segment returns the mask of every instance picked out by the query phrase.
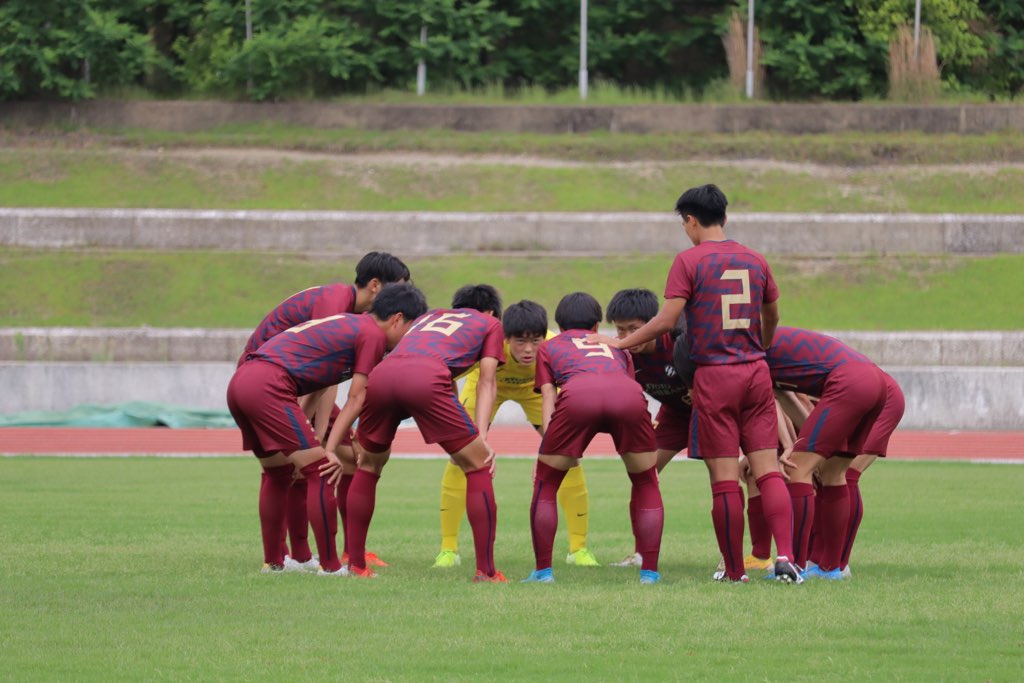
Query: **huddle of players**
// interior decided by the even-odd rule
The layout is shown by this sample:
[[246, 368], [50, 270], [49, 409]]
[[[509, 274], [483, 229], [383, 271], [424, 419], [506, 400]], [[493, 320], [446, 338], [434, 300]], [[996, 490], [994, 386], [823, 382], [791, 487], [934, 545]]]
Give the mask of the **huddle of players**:
[[[321, 574], [375, 576], [370, 564], [384, 564], [364, 547], [374, 509], [376, 486], [400, 421], [413, 416], [427, 443], [439, 443], [452, 458], [442, 486], [442, 549], [434, 566], [457, 565], [457, 526], [464, 508], [473, 531], [477, 582], [505, 582], [492, 559], [497, 517], [492, 481], [494, 455], [485, 438], [499, 400], [517, 400], [542, 435], [529, 517], [537, 567], [525, 581], [550, 583], [558, 499], [582, 512], [570, 513], [570, 563], [597, 564], [586, 546], [586, 488], [579, 460], [597, 431], [610, 433], [631, 481], [630, 513], [636, 552], [619, 565], [640, 564], [640, 583], [656, 583], [664, 514], [657, 473], [684, 447], [708, 465], [713, 495], [712, 517], [724, 564], [716, 580], [745, 581], [741, 463], [748, 481], [753, 554], [764, 562], [775, 539], [776, 561], [766, 561], [777, 579], [799, 584], [806, 575], [840, 578], [860, 518], [859, 495], [852, 515], [850, 494], [858, 477], [847, 475], [848, 455], [881, 456], [903, 409], [898, 386], [870, 361], [831, 337], [793, 328], [778, 328], [778, 289], [762, 256], [724, 237], [726, 197], [713, 184], [686, 191], [675, 205], [694, 248], [679, 253], [670, 270], [663, 308], [648, 290], [621, 290], [608, 305], [608, 320], [617, 327], [617, 339], [596, 334], [602, 306], [587, 293], [564, 296], [554, 313], [560, 334], [547, 333], [547, 313], [537, 304], [523, 300], [502, 313], [498, 293], [486, 284], [458, 289], [450, 309], [429, 310], [403, 263], [389, 254], [369, 253], [357, 267], [356, 286], [332, 285], [299, 292], [272, 311], [252, 336], [228, 389], [228, 405], [263, 470], [259, 505], [266, 571], [317, 568]], [[772, 385], [819, 398], [814, 406], [789, 399], [798, 438], [779, 458], [779, 423]], [[453, 381], [470, 368], [474, 370], [459, 403]], [[654, 425], [650, 422], [644, 390], [662, 403]], [[352, 379], [345, 406], [335, 407], [336, 385]], [[339, 511], [344, 532], [344, 553], [339, 557], [335, 544]], [[320, 559], [314, 559], [306, 539], [306, 525], [312, 526]], [[820, 503], [815, 514], [814, 476], [820, 477]], [[816, 530], [812, 567], [808, 563], [812, 524]], [[672, 334], [685, 312], [686, 334]], [[358, 416], [357, 439], [347, 439]]]

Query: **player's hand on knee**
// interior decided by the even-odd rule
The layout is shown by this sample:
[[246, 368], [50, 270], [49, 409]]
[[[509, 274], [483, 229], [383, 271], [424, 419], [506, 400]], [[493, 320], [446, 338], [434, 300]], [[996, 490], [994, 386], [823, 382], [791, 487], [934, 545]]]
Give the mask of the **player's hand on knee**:
[[779, 462], [782, 467], [780, 469], [783, 476], [786, 481], [790, 481], [790, 470], [795, 470], [797, 466], [792, 460], [793, 449], [791, 447], [785, 449], [783, 453], [779, 458]]
[[339, 480], [342, 473], [342, 465], [341, 461], [336, 454], [329, 452], [325, 452], [328, 462], [321, 466], [319, 470], [321, 477], [327, 478], [328, 484], [333, 486]]

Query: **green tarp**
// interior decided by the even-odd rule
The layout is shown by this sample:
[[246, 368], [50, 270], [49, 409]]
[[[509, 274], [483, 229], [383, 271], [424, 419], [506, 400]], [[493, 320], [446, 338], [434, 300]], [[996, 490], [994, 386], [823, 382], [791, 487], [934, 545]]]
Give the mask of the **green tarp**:
[[163, 404], [139, 401], [110, 405], [80, 405], [66, 411], [31, 411], [0, 415], [0, 427], [58, 426], [63, 427], [101, 427], [110, 428], [159, 426], [175, 428], [228, 428], [236, 425], [228, 410], [202, 410]]

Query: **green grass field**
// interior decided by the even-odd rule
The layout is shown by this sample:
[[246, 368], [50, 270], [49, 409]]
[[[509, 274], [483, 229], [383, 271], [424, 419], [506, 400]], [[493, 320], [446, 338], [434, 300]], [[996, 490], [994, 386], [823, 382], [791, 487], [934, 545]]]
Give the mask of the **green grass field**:
[[[519, 585], [532, 566], [528, 521], [530, 462], [501, 461], [496, 486], [500, 518], [495, 557], [512, 584], [472, 585], [472, 540], [463, 528], [463, 567], [445, 572], [429, 568], [437, 549], [437, 500], [441, 461], [392, 461], [380, 486], [370, 546], [394, 564], [377, 581], [257, 573], [262, 558], [256, 512], [257, 466], [251, 459], [77, 459], [20, 457], [0, 459], [0, 534], [8, 548], [0, 597], [0, 631], [6, 680], [427, 680], [450, 679], [581, 680], [1020, 680], [1024, 634], [1020, 582], [1024, 579], [1023, 508], [1013, 503], [1024, 485], [1024, 466], [899, 462], [877, 464], [862, 480], [866, 514], [851, 564], [855, 577], [848, 582], [786, 586], [758, 580], [742, 586], [719, 585], [708, 579], [717, 559], [706, 474], [696, 463], [675, 463], [662, 476], [667, 515], [660, 586], [640, 587], [634, 570], [563, 567], [564, 529], [556, 540], [556, 585]], [[603, 562], [617, 560], [631, 548], [627, 517], [628, 483], [619, 463], [597, 459], [586, 463], [592, 505], [590, 546]]]
[[[352, 280], [356, 259], [289, 255], [194, 252], [123, 252], [30, 250], [0, 247], [0, 326], [119, 326], [252, 327], [282, 299], [313, 284]], [[1024, 328], [1024, 308], [1004, 303], [1024, 299], [1024, 254], [985, 257], [866, 256], [815, 260], [769, 257], [783, 294], [780, 304], [784, 323], [813, 329], [910, 330], [996, 330]], [[560, 296], [582, 288], [606, 303], [619, 288], [642, 286], [661, 294], [672, 254], [628, 255], [611, 258], [571, 258], [482, 254], [407, 259], [415, 281], [435, 307], [447, 305], [454, 290], [465, 283], [488, 282], [498, 287], [508, 304], [526, 297], [544, 304], [552, 315]]]

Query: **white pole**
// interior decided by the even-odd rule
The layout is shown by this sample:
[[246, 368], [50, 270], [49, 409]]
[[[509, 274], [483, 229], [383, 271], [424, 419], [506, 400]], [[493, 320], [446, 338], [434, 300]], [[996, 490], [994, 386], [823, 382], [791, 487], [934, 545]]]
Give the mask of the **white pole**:
[[[425, 92], [426, 80], [426, 67], [424, 59], [421, 57], [417, 65], [417, 96], [423, 96]], [[427, 29], [426, 25], [421, 25], [420, 40], [421, 46], [425, 46], [427, 39]]]
[[580, 40], [579, 91], [581, 100], [586, 100], [588, 95], [587, 45], [587, 0], [581, 0], [580, 9]]
[[915, 5], [914, 34], [914, 51], [915, 65], [919, 65], [920, 59], [920, 37], [921, 15], [921, 0], [916, 0]]
[[745, 91], [747, 99], [753, 99], [754, 95], [754, 30], [755, 0], [749, 0], [748, 5], [747, 47], [746, 62], [746, 76]]

